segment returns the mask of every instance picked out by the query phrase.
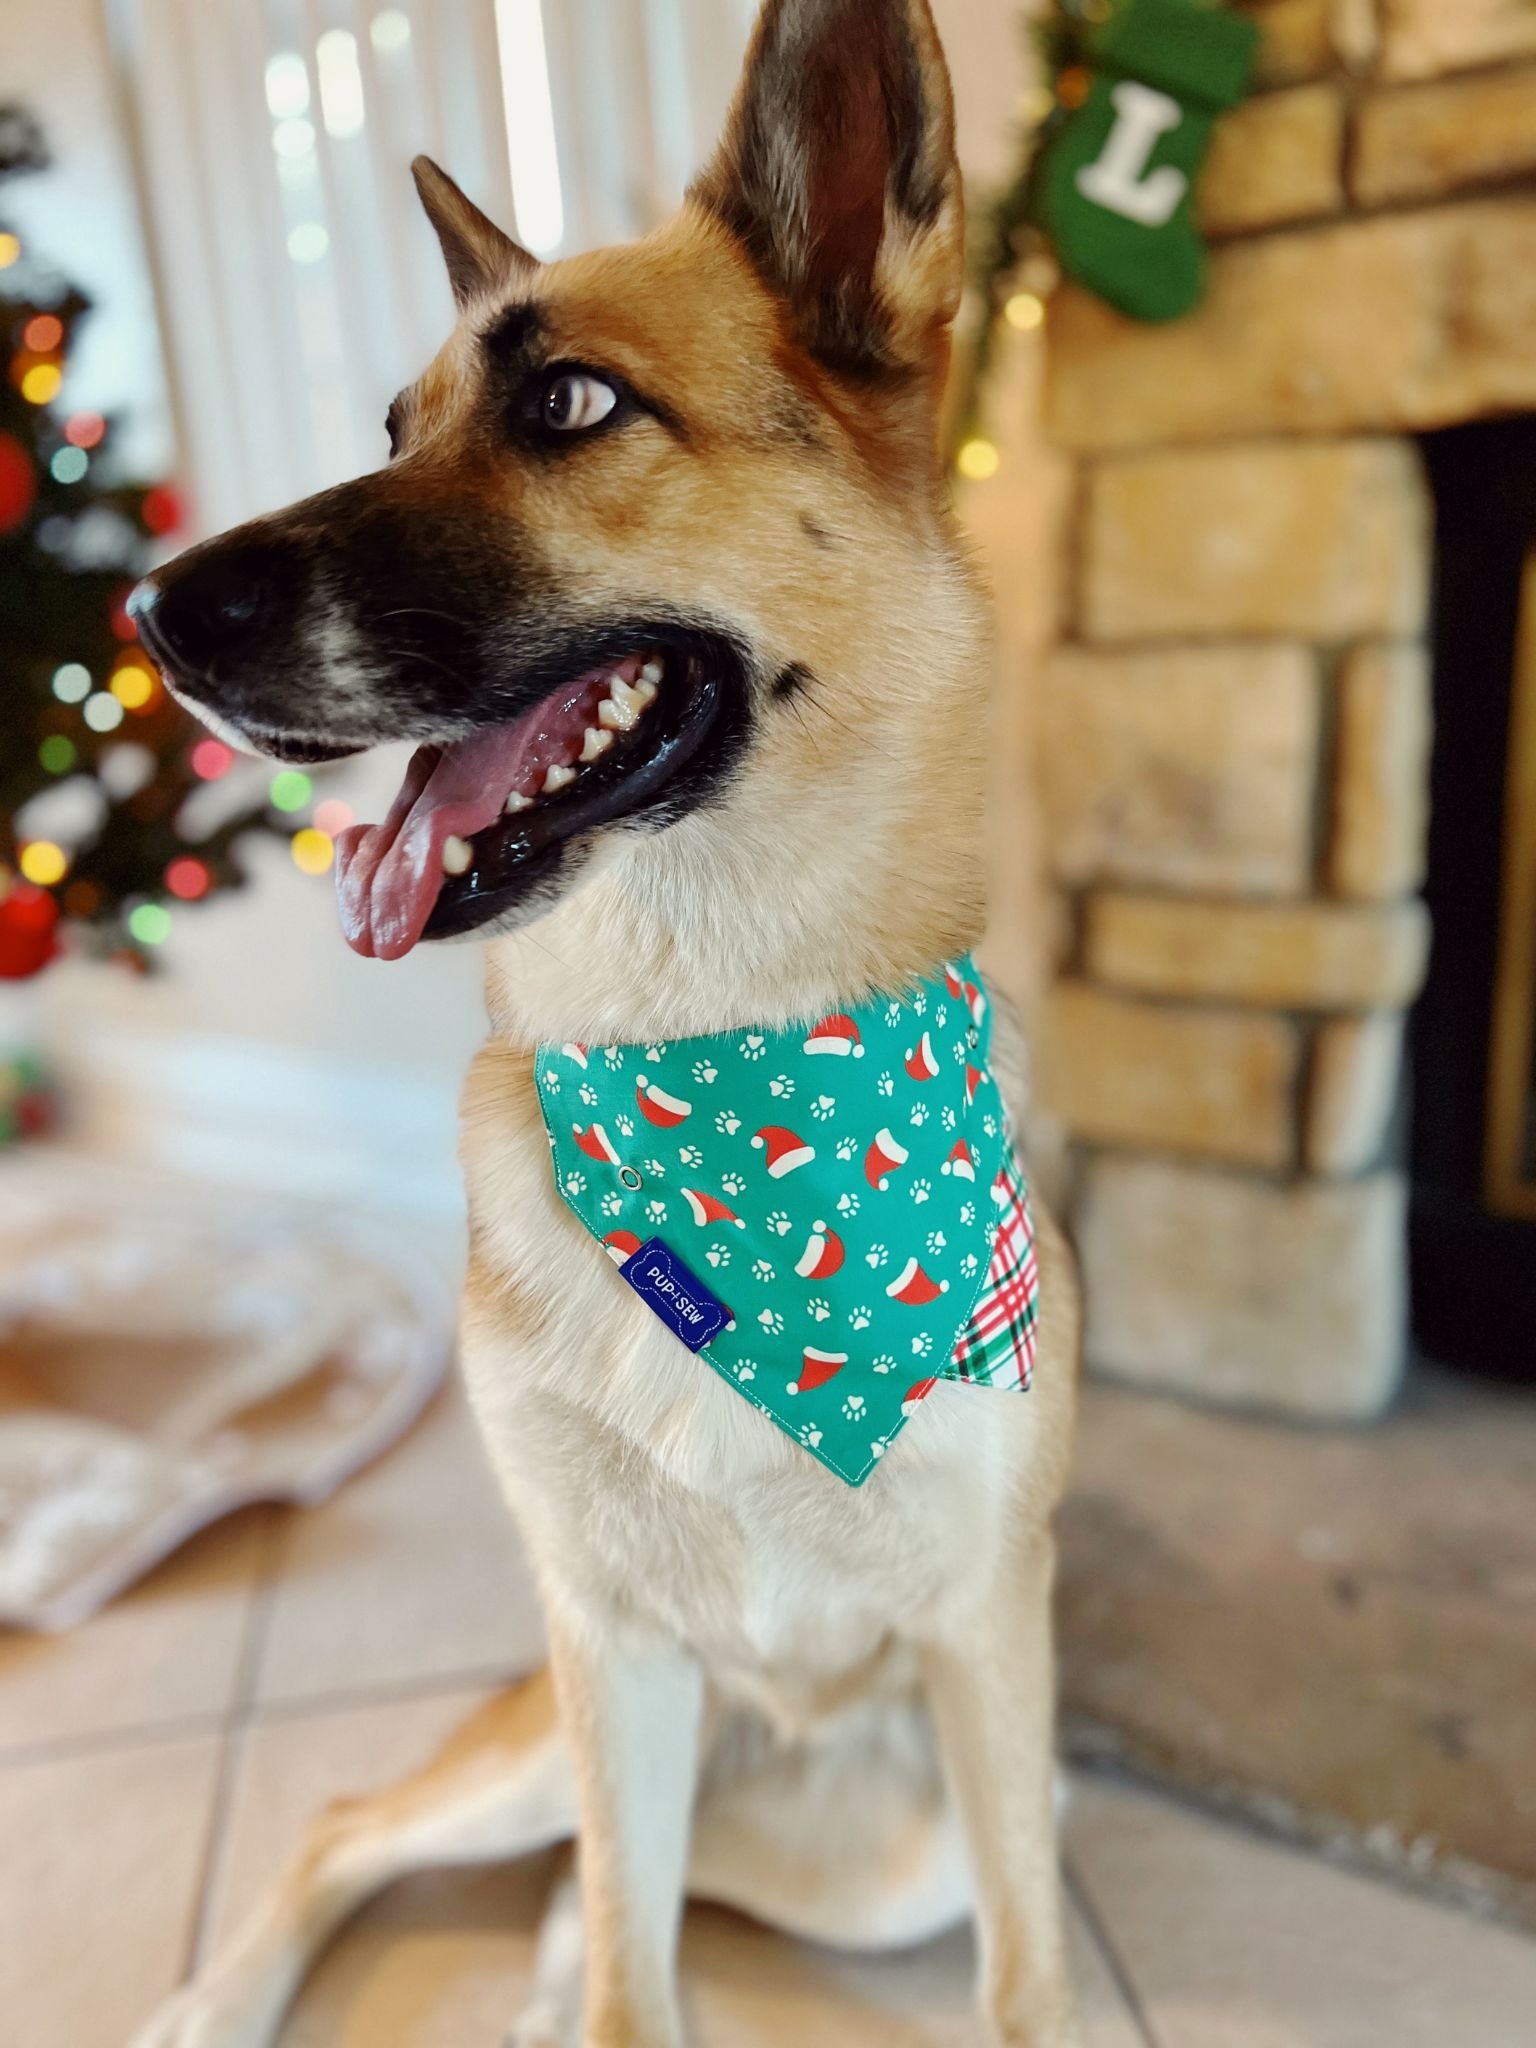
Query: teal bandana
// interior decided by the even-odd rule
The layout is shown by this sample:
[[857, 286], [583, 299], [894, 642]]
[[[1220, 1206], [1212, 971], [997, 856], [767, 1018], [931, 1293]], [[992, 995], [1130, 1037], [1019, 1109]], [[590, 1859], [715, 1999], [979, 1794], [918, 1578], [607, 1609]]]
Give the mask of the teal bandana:
[[1027, 1389], [1033, 1360], [1039, 1293], [1028, 1208], [990, 1060], [990, 1006], [969, 956], [897, 1000], [876, 999], [808, 1026], [770, 1032], [732, 1031], [665, 1044], [541, 1047], [536, 1072], [559, 1194], [669, 1328], [774, 1422], [850, 1485], [861, 1484], [939, 1377]]

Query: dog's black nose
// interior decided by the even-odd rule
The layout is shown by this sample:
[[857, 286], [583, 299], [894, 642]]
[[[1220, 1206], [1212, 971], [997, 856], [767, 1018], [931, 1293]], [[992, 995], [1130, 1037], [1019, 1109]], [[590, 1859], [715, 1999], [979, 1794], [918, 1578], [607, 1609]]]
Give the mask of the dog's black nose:
[[221, 554], [138, 584], [127, 606], [151, 652], [196, 676], [209, 672], [217, 659], [250, 650], [271, 623], [278, 606], [279, 586], [269, 564], [258, 554]]

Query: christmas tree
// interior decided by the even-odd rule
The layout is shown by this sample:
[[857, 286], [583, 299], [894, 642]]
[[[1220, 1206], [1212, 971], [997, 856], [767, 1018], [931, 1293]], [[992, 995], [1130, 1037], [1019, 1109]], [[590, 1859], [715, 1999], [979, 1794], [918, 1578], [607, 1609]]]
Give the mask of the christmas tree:
[[[278, 774], [254, 803], [235, 797], [239, 777], [217, 792], [236, 759], [174, 704], [140, 647], [124, 605], [156, 542], [178, 527], [182, 509], [170, 488], [132, 484], [117, 474], [110, 421], [58, 405], [70, 349], [90, 304], [13, 233], [0, 212], [0, 703], [0, 979], [36, 974], [68, 941], [78, 947], [143, 964], [169, 931], [175, 904], [199, 902], [241, 882], [236, 842], [256, 828], [290, 835], [311, 793], [308, 776]], [[0, 182], [46, 166], [37, 126], [20, 109], [0, 107]], [[322, 833], [300, 831], [293, 845], [298, 864], [319, 870]]]

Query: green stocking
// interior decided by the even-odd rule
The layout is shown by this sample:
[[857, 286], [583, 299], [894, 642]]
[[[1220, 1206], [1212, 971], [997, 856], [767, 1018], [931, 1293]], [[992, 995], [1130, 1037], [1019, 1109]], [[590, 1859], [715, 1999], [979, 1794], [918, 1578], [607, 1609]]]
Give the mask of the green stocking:
[[1045, 148], [1036, 189], [1036, 213], [1066, 273], [1130, 316], [1147, 321], [1170, 320], [1191, 309], [1203, 290], [1206, 254], [1193, 219], [1191, 197], [1217, 115], [1244, 97], [1258, 35], [1253, 25], [1195, 0], [1123, 0], [1091, 40], [1093, 82], [1088, 97]]

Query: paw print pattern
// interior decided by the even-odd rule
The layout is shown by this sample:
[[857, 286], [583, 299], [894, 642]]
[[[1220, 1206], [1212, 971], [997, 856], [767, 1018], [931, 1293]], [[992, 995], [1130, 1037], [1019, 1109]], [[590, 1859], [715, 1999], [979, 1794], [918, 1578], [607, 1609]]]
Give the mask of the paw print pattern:
[[850, 1218], [858, 1214], [860, 1207], [860, 1198], [857, 1194], [850, 1191], [840, 1195], [836, 1206], [839, 1214], [845, 1218]]
[[879, 1094], [885, 1097], [893, 1096], [895, 1085], [894, 1078], [889, 1072], [880, 1076], [877, 1086]]
[[649, 1201], [646, 1205], [646, 1214], [653, 1222], [660, 1223], [665, 1221], [668, 1213], [666, 1202], [660, 1198]]
[[976, 1210], [974, 1202], [967, 1200], [962, 1204], [959, 1214], [959, 1219], [962, 1225], [966, 1227], [973, 1225], [976, 1219]]
[[882, 1376], [888, 1375], [897, 1369], [897, 1360], [891, 1354], [880, 1354], [873, 1362], [873, 1371]]
[[926, 1014], [928, 1002], [926, 991], [919, 989], [915, 993], [912, 999], [912, 1008], [915, 1014], [920, 1017]]
[[886, 1010], [886, 1018], [888, 1023], [893, 1024], [899, 1023], [903, 1014], [903, 1007], [901, 1003], [893, 1000], [887, 1003]]
[[856, 1306], [850, 1312], [850, 1328], [857, 1332], [861, 1332], [871, 1327], [872, 1313], [867, 1306]]
[[964, 1276], [968, 1278], [974, 1277], [979, 1270], [980, 1261], [977, 1255], [973, 1253], [966, 1253], [961, 1260], [961, 1269]]
[[808, 1447], [813, 1449], [819, 1446], [822, 1440], [822, 1433], [820, 1429], [811, 1424], [802, 1424], [798, 1432], [800, 1442]]
[[775, 1098], [786, 1099], [794, 1095], [796, 1085], [793, 1079], [785, 1074], [778, 1074], [769, 1083], [769, 1091]]
[[551, 1094], [559, 1094], [561, 1086], [561, 1077], [555, 1068], [547, 1068], [544, 1073], [544, 1082], [547, 1089]]
[[646, 1159], [643, 1163], [643, 1170], [648, 1177], [657, 1180], [664, 1180], [666, 1176], [666, 1169], [664, 1163], [658, 1159], [653, 1157]]
[[857, 1139], [851, 1136], [845, 1136], [838, 1141], [835, 1150], [835, 1155], [840, 1162], [846, 1162], [854, 1157], [857, 1150]]
[[596, 1090], [588, 1083], [582, 1083], [579, 1090], [579, 1099], [586, 1107], [592, 1107], [596, 1105], [599, 1098]]
[[913, 1337], [911, 1341], [911, 1350], [914, 1357], [919, 1358], [925, 1358], [932, 1352], [934, 1340], [931, 1333], [923, 1332]]
[[820, 1323], [829, 1320], [832, 1312], [830, 1304], [822, 1297], [813, 1297], [807, 1304], [808, 1312], [814, 1321]]
[[724, 1193], [731, 1196], [738, 1196], [744, 1191], [746, 1183], [740, 1175], [732, 1172], [721, 1177], [721, 1188]]
[[732, 1364], [732, 1371], [739, 1383], [745, 1384], [750, 1382], [756, 1378], [758, 1369], [755, 1361], [748, 1359], [742, 1359]]
[[616, 1127], [623, 1137], [628, 1138], [633, 1136], [635, 1127], [632, 1119], [627, 1115], [620, 1115], [616, 1120]]
[[644, 1049], [646, 1060], [654, 1064], [662, 1060], [667, 1050], [667, 1046], [662, 1043], [648, 1044]]
[[887, 1246], [882, 1243], [875, 1243], [866, 1254], [866, 1261], [873, 1270], [879, 1270], [887, 1264], [890, 1256]]
[[622, 1212], [623, 1205], [622, 1198], [616, 1193], [611, 1192], [603, 1196], [600, 1206], [603, 1214], [608, 1217], [615, 1217]]
[[697, 1167], [703, 1163], [703, 1154], [698, 1148], [691, 1145], [680, 1146], [678, 1155], [680, 1163], [686, 1167]]
[[694, 1062], [691, 1071], [693, 1080], [700, 1085], [712, 1085], [718, 1077], [718, 1069], [706, 1059]]
[[836, 1111], [836, 1099], [830, 1095], [822, 1094], [817, 1097], [810, 1107], [810, 1113], [816, 1121], [828, 1121]]
[[851, 1421], [859, 1419], [865, 1413], [866, 1403], [864, 1396], [851, 1394], [843, 1400], [842, 1409], [845, 1418]]
[[767, 1228], [782, 1237], [787, 1235], [792, 1227], [792, 1220], [786, 1212], [774, 1210], [766, 1219]]
[[926, 1179], [920, 1178], [913, 1183], [910, 1196], [911, 1200], [916, 1206], [927, 1203], [931, 1197], [932, 1190], [931, 1183]]
[[762, 1283], [767, 1284], [773, 1282], [777, 1276], [775, 1267], [767, 1260], [760, 1258], [754, 1261], [751, 1270], [753, 1277]]
[[741, 1120], [738, 1114], [732, 1110], [722, 1110], [715, 1115], [715, 1128], [724, 1135], [733, 1136], [741, 1129]]
[[948, 1239], [942, 1230], [934, 1230], [929, 1233], [925, 1241], [927, 1250], [930, 1255], [936, 1255], [942, 1252], [947, 1246]]
[[910, 1125], [915, 1128], [920, 1127], [927, 1123], [930, 1114], [928, 1106], [925, 1102], [920, 1101], [913, 1106], [909, 1118]]
[[776, 1337], [783, 1334], [785, 1320], [781, 1314], [771, 1309], [763, 1309], [756, 1319], [767, 1335]]
[[617, 1068], [623, 1063], [623, 1049], [618, 1046], [610, 1046], [604, 1049], [604, 1059], [610, 1067]]
[[985, 1134], [989, 1137], [997, 1136], [998, 1126], [996, 1118], [990, 1114], [986, 1114], [983, 1119], [983, 1127]]
[[752, 1034], [742, 1040], [738, 1048], [741, 1058], [748, 1063], [760, 1061], [765, 1055], [765, 1043], [762, 1035]]
[[586, 1191], [587, 1182], [584, 1173], [574, 1171], [566, 1174], [563, 1184], [566, 1193], [573, 1196], [578, 1196]]
[[946, 1105], [941, 1110], [940, 1117], [942, 1128], [947, 1132], [953, 1132], [957, 1127], [958, 1121], [957, 1114], [952, 1106]]
[[731, 1259], [731, 1248], [724, 1243], [716, 1242], [707, 1249], [705, 1256], [712, 1268], [719, 1269], [729, 1266]]

